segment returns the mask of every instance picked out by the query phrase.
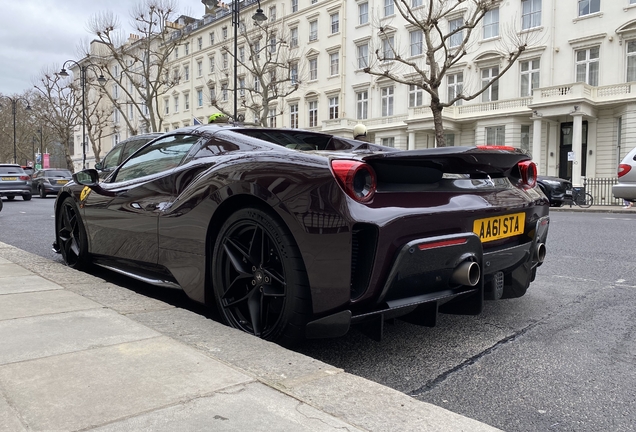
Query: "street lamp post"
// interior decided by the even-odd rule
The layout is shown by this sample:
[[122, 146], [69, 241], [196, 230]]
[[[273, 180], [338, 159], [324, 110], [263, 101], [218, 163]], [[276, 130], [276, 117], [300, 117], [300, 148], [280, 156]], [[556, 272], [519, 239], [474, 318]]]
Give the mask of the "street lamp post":
[[[67, 77], [69, 76], [65, 68], [68, 62], [69, 63], [73, 64], [79, 68], [80, 72], [80, 83], [82, 94], [82, 169], [86, 169], [86, 93], [86, 73], [88, 68], [97, 66], [90, 64], [82, 65], [73, 60], [68, 60], [64, 62], [61, 71], [56, 75], [63, 77]], [[100, 71], [97, 81], [101, 84], [105, 84], [106, 79]]]
[[[232, 24], [234, 28], [234, 41], [233, 45], [234, 67], [233, 75], [234, 101], [234, 105], [233, 118], [234, 122], [238, 122], [238, 90], [237, 86], [238, 76], [238, 31], [240, 24], [240, 8], [239, 1], [235, 0], [232, 3]], [[258, 2], [258, 7], [256, 12], [251, 18], [259, 23], [266, 21], [268, 19], [264, 14], [260, 4], [260, 0]], [[206, 6], [209, 11], [213, 11], [219, 7], [219, 0], [200, 0]]]
[[26, 110], [31, 110], [31, 108], [28, 100], [22, 97], [18, 97], [0, 96], [10, 100], [12, 105], [13, 127], [13, 141], [14, 155], [13, 162], [17, 164], [17, 155], [16, 132], [16, 118], [17, 104], [20, 100], [26, 103]]

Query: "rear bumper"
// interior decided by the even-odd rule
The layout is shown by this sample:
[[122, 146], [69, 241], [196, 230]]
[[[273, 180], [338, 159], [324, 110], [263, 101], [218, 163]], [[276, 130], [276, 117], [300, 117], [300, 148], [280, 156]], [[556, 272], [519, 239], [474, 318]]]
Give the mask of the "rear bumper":
[[0, 189], [0, 196], [5, 196], [26, 195], [31, 195], [31, 189], [29, 185], [26, 185], [22, 187], [22, 186], [9, 189]]
[[[374, 307], [342, 311], [308, 323], [306, 329], [306, 338], [335, 337], [345, 334], [351, 325], [372, 320], [380, 321], [409, 314], [418, 309], [417, 321], [426, 325], [434, 325], [438, 309], [444, 312], [475, 315], [480, 313], [483, 307], [485, 283], [491, 281], [494, 274], [501, 272], [507, 275], [510, 283], [526, 286], [531, 282], [536, 267], [541, 264], [537, 251], [538, 245], [546, 242], [549, 225], [549, 216], [544, 216], [537, 220], [532, 240], [515, 246], [484, 253], [482, 243], [474, 233], [465, 233], [415, 240], [404, 245], [397, 255], [386, 283], [378, 300]], [[454, 281], [453, 275], [455, 270], [466, 261], [476, 262], [481, 270], [479, 280], [474, 286], [460, 285]], [[426, 245], [435, 245], [430, 249]]]
[[629, 200], [636, 200], [636, 184], [619, 183], [612, 187], [612, 192], [615, 197], [624, 199]]

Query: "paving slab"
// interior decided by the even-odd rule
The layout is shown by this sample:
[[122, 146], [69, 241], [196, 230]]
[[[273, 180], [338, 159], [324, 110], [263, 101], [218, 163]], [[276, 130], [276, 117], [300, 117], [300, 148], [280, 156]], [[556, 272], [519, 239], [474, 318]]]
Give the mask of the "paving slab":
[[189, 401], [231, 387], [253, 381], [250, 377], [203, 355], [195, 350], [166, 337], [150, 339], [0, 366], [0, 385], [6, 393], [11, 395], [11, 404], [32, 430], [54, 430], [67, 431], [99, 426], [146, 412]]
[[35, 275], [33, 273], [22, 266], [12, 263], [4, 264], [0, 264], [0, 283], [2, 283], [2, 279], [15, 277]]
[[0, 256], [0, 264], [8, 264], [12, 263], [12, 262], [4, 258], [1, 258]]
[[58, 313], [98, 308], [102, 308], [102, 305], [77, 294], [64, 290], [51, 290], [45, 291], [2, 295], [0, 298], [0, 321], [5, 320]]
[[83, 350], [89, 348], [112, 345], [149, 338], [158, 337], [158, 333], [115, 312], [107, 309], [91, 309], [86, 310], [39, 316], [0, 321], [0, 364], [5, 364]]
[[142, 431], [165, 432], [183, 431], [194, 432], [242, 432], [246, 431], [257, 432], [331, 432], [335, 430], [356, 432], [361, 430], [338, 419], [328, 415], [308, 405], [286, 396], [260, 383], [251, 383], [218, 392], [212, 396], [194, 400], [187, 403], [163, 409], [94, 429], [95, 432], [131, 432]]
[[19, 419], [16, 413], [7, 402], [0, 391], [0, 432], [26, 432], [26, 430]]
[[50, 290], [59, 290], [63, 289], [61, 286], [42, 277], [31, 273], [31, 275], [6, 277], [0, 278], [0, 295]]

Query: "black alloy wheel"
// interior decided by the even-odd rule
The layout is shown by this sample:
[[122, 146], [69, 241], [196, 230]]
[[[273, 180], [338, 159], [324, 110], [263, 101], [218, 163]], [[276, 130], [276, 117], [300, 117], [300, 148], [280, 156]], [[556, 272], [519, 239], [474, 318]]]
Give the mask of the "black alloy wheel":
[[39, 186], [38, 191], [39, 189], [39, 194], [40, 198], [46, 198], [47, 195], [46, 192], [42, 186]]
[[68, 196], [62, 203], [59, 208], [56, 220], [56, 229], [57, 243], [64, 261], [70, 268], [81, 269], [88, 267], [88, 250], [86, 236], [86, 232], [78, 210], [72, 198]]
[[31, 194], [25, 194], [27, 195], [22, 195], [22, 199], [25, 201], [27, 201], [31, 200], [32, 196]]
[[223, 224], [215, 243], [212, 260], [212, 273], [214, 294], [222, 316], [228, 325], [259, 337], [285, 345], [293, 345], [304, 338], [304, 327], [311, 312], [311, 303], [307, 278], [304, 265], [297, 247], [292, 237], [284, 226], [266, 212], [255, 208], [246, 208], [236, 212]]
[[15, 196], [11, 195], [6, 197], [8, 201], [13, 201], [15, 198]]

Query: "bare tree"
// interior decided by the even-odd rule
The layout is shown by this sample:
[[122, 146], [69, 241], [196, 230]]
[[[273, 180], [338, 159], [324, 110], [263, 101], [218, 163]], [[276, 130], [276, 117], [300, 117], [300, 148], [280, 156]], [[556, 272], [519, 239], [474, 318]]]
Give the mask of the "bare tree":
[[379, 31], [378, 47], [375, 51], [375, 57], [363, 71], [369, 74], [421, 89], [430, 95], [430, 108], [432, 112], [437, 146], [446, 146], [442, 120], [442, 110], [461, 100], [468, 101], [477, 97], [494, 85], [510, 68], [531, 43], [529, 33], [521, 35], [511, 27], [505, 27], [497, 49], [497, 57], [504, 64], [489, 81], [472, 91], [465, 86], [456, 94], [451, 94], [446, 102], [441, 99], [439, 90], [446, 76], [465, 61], [475, 41], [485, 15], [500, 4], [501, 0], [424, 0], [421, 7], [411, 7], [413, 0], [395, 0], [394, 5], [400, 15], [406, 22], [408, 27], [421, 32], [422, 56], [414, 58], [410, 52], [400, 48], [394, 37], [395, 29], [388, 25], [375, 24]]
[[121, 31], [118, 19], [111, 13], [106, 12], [95, 15], [88, 24], [89, 31], [98, 38], [86, 54], [94, 64], [98, 64], [107, 75], [112, 90], [116, 86], [116, 90], [103, 93], [121, 114], [122, 118], [132, 133], [136, 134], [142, 129], [157, 131], [161, 129], [163, 118], [159, 105], [161, 96], [166, 93], [178, 83], [178, 76], [171, 76], [168, 72], [168, 65], [170, 57], [186, 35], [175, 22], [175, 0], [143, 0], [130, 11], [136, 33], [126, 39]]
[[[260, 23], [250, 20], [251, 24], [241, 23], [239, 27], [238, 50], [236, 59], [232, 45], [226, 45], [221, 48], [220, 58], [217, 57], [216, 82], [221, 87], [215, 89], [216, 99], [211, 100], [212, 105], [228, 117], [233, 117], [233, 100], [234, 92], [238, 92], [239, 111], [250, 112], [253, 116], [254, 122], [263, 126], [268, 126], [269, 109], [275, 110], [276, 116], [284, 111], [283, 105], [285, 98], [297, 91], [301, 84], [304, 72], [303, 57], [297, 38], [293, 38], [278, 21], [269, 21]], [[238, 79], [236, 90], [233, 83], [234, 69], [234, 58], [238, 65], [237, 73]]]
[[89, 89], [91, 96], [86, 98], [86, 129], [88, 140], [91, 144], [96, 163], [101, 161], [102, 141], [108, 126], [113, 124], [112, 117], [114, 110], [113, 105], [107, 102], [107, 97], [108, 91], [95, 80], [88, 79], [86, 84]]

